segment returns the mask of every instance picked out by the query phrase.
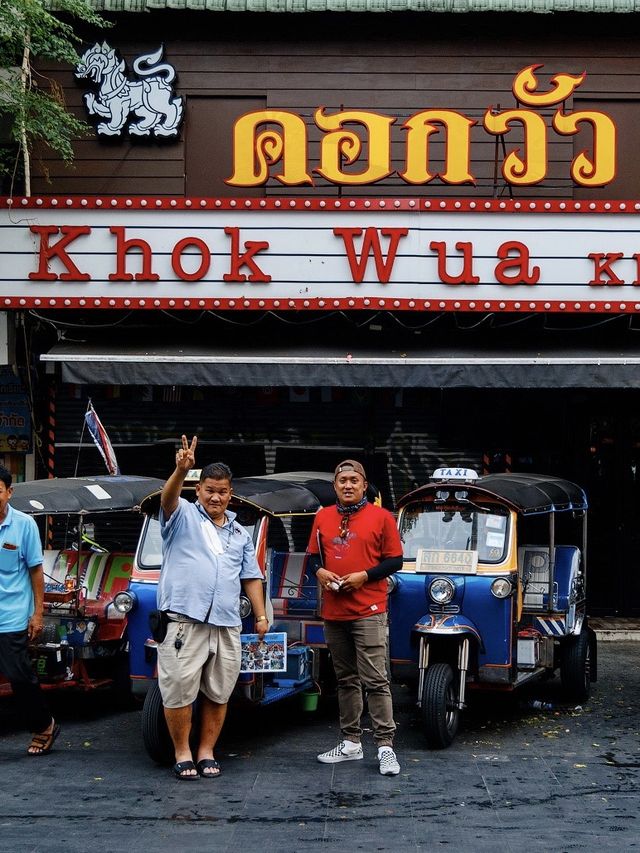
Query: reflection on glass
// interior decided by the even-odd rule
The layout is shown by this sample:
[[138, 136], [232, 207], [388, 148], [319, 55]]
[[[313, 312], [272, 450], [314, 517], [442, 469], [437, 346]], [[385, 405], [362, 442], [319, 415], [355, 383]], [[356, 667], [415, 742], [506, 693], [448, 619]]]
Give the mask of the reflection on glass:
[[477, 551], [479, 563], [499, 563], [505, 558], [508, 539], [508, 509], [495, 505], [491, 505], [488, 512], [483, 512], [467, 507], [450, 507], [428, 503], [409, 505], [403, 513], [400, 530], [405, 560], [415, 560], [419, 549], [465, 551]]

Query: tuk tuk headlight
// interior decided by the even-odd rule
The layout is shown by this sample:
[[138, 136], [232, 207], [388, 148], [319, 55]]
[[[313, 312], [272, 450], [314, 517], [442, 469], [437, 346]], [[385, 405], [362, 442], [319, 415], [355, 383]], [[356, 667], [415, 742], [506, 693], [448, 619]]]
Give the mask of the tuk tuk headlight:
[[447, 578], [436, 578], [429, 584], [428, 593], [432, 601], [438, 604], [447, 604], [453, 599], [455, 592], [455, 585]]
[[133, 610], [137, 603], [137, 596], [133, 593], [129, 591], [122, 591], [117, 593], [113, 600], [113, 606], [118, 613], [127, 614]]
[[501, 599], [507, 598], [512, 593], [512, 584], [507, 578], [496, 578], [491, 585], [491, 592], [496, 598]]
[[243, 619], [250, 615], [252, 611], [252, 607], [249, 598], [241, 594], [239, 604], [239, 608], [240, 618]]

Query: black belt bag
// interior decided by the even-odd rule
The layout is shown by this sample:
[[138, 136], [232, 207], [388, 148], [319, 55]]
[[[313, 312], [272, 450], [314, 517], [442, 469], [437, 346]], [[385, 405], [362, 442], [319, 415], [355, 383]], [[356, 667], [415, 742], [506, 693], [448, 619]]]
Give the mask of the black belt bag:
[[169, 616], [167, 611], [155, 610], [149, 613], [149, 625], [152, 638], [158, 643], [162, 643], [166, 637], [169, 620]]

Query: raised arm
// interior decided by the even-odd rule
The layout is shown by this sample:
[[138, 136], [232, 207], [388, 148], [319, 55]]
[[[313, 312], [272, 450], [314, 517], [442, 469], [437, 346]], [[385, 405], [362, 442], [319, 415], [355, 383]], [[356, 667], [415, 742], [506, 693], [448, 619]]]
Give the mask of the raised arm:
[[195, 467], [195, 451], [197, 444], [197, 436], [193, 437], [190, 446], [185, 434], [181, 436], [182, 446], [176, 453], [176, 466], [174, 471], [165, 483], [161, 495], [161, 506], [165, 518], [169, 518], [176, 509], [185, 478], [190, 470]]

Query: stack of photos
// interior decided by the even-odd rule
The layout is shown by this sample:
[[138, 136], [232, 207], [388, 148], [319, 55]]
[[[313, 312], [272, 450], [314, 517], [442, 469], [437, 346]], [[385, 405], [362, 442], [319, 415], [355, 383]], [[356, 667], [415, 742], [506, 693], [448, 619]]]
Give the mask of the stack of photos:
[[258, 634], [241, 634], [241, 673], [276, 672], [285, 672], [287, 667], [287, 636], [285, 632], [266, 633], [261, 639]]

